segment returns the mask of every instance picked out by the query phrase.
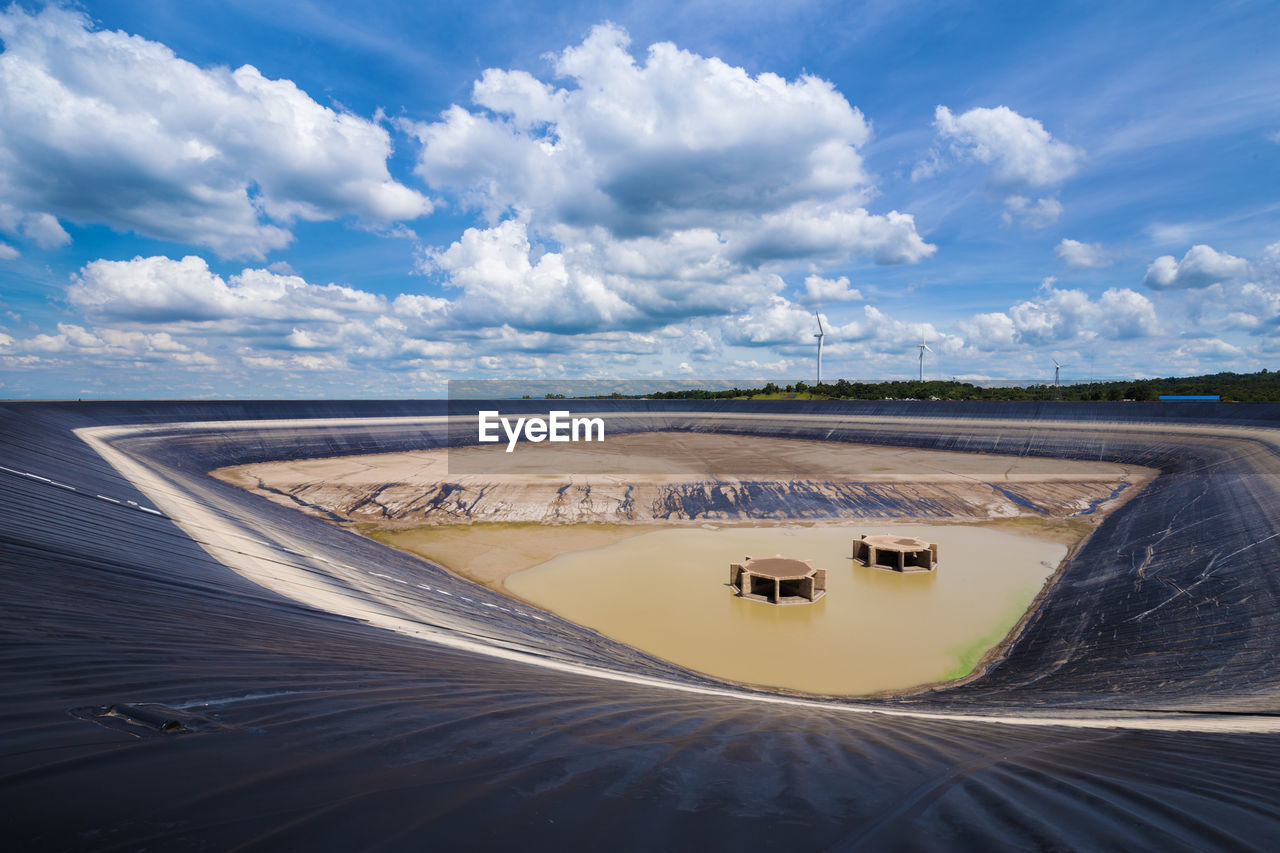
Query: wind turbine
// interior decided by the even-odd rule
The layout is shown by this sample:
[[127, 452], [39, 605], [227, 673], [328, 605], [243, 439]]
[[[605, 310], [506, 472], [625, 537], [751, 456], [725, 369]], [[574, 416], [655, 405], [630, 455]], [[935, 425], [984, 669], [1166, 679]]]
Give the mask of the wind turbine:
[[1060, 369], [1064, 366], [1069, 366], [1058, 363], [1056, 359], [1052, 359], [1055, 366], [1055, 377], [1054, 381], [1055, 391], [1055, 399], [1061, 400], [1060, 383]]
[[920, 381], [924, 382], [924, 373], [923, 369], [924, 353], [927, 351], [932, 352], [932, 351], [925, 342], [925, 335], [922, 328], [921, 344], [917, 345], [919, 349], [919, 364], [920, 362], [919, 377]]
[[817, 338], [818, 344], [817, 369], [817, 385], [821, 384], [822, 355], [823, 341], [825, 334], [821, 321], [820, 314], [815, 312], [815, 317], [817, 320], [819, 332], [813, 336]]

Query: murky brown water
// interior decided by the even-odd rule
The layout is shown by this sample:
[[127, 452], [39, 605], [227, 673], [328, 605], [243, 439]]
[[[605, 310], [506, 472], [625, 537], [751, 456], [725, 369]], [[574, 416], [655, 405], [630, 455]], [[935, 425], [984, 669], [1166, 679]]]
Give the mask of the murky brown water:
[[[529, 601], [618, 640], [688, 668], [734, 681], [827, 694], [865, 694], [962, 676], [1014, 626], [1066, 552], [1063, 545], [972, 526], [885, 524], [841, 527], [682, 529], [656, 531], [600, 548], [566, 554], [505, 579], [508, 589]], [[779, 607], [735, 597], [727, 585], [729, 564], [748, 556], [761, 557], [777, 555], [805, 559], [828, 571], [828, 595], [815, 604]], [[918, 537], [940, 544], [939, 568], [933, 573], [901, 574], [864, 567], [851, 561], [851, 540], [862, 533], [892, 533]]]

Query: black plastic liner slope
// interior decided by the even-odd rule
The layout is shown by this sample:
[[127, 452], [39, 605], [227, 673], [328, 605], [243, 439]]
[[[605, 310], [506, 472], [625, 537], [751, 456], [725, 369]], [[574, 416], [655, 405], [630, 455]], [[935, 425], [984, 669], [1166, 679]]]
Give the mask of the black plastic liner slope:
[[[708, 682], [567, 624], [493, 612], [483, 591], [313, 519], [213, 482], [204, 471], [229, 463], [429, 446], [440, 437], [422, 430], [307, 428], [303, 418], [427, 416], [443, 413], [440, 403], [29, 404], [0, 407], [0, 631], [6, 698], [0, 708], [0, 774], [8, 837], [25, 848], [276, 847], [446, 848], [584, 846], [890, 849], [1022, 848], [1265, 849], [1280, 833], [1280, 736], [1048, 727], [895, 717], [675, 691], [557, 671], [440, 646], [308, 608], [254, 585], [214, 560], [69, 430], [88, 425], [290, 418], [284, 429], [183, 431], [122, 439], [116, 445], [237, 516], [248, 535], [284, 533], [392, 578], [421, 579], [474, 600], [449, 612], [476, 638], [526, 648], [550, 658], [698, 686]], [[841, 407], [627, 403], [608, 404], [617, 413], [660, 411], [667, 429], [706, 429], [696, 411], [912, 417], [919, 425], [718, 422], [716, 429], [929, 447], [1113, 459], [1160, 467], [1164, 475], [1107, 521], [1078, 555], [1005, 661], [974, 683], [882, 704], [935, 710], [996, 709], [1015, 715], [1045, 707], [1087, 720], [1104, 708], [1273, 713], [1277, 710], [1276, 618], [1277, 448], [1259, 437], [1190, 427], [1275, 427], [1277, 409], [1262, 406], [849, 404]], [[212, 720], [219, 728], [141, 739], [73, 716], [73, 708], [161, 706]], [[367, 594], [409, 595], [391, 579]], [[1058, 421], [1092, 421], [1092, 429], [1060, 429]], [[964, 430], [931, 422], [967, 418]], [[397, 602], [411, 612], [421, 603], [410, 595]]]

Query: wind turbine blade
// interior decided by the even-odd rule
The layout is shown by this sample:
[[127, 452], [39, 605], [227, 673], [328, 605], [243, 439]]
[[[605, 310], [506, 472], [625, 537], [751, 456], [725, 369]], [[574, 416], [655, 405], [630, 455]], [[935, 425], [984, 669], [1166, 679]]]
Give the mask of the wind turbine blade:
[[820, 315], [815, 312], [815, 317], [817, 320], [819, 328], [819, 335], [824, 334], [824, 331]]

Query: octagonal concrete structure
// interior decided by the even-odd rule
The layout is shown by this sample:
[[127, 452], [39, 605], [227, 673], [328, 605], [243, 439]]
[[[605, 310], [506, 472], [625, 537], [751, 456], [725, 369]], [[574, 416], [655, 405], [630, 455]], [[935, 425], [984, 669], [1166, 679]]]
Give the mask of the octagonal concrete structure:
[[853, 541], [853, 558], [869, 567], [890, 569], [899, 572], [930, 572], [936, 567], [938, 559], [938, 545], [917, 538], [884, 534], [878, 535], [863, 534], [860, 539]]
[[748, 556], [744, 562], [731, 564], [731, 575], [730, 584], [740, 597], [776, 605], [806, 604], [816, 602], [826, 595], [826, 569], [816, 569], [807, 561], [785, 558], [778, 555], [770, 558], [754, 559]]

